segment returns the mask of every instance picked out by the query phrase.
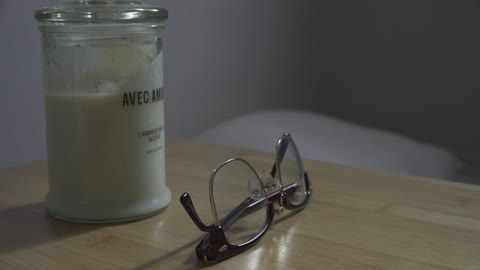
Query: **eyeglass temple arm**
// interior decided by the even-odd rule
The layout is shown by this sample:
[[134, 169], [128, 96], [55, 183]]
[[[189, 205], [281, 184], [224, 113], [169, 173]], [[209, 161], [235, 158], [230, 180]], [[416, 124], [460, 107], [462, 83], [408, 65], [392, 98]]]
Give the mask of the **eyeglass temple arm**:
[[206, 226], [201, 220], [193, 204], [193, 202], [189, 194], [185, 193], [181, 195], [180, 201], [182, 205], [192, 220], [201, 231], [209, 231], [214, 228], [214, 225], [212, 225]]
[[262, 205], [259, 201], [255, 201], [251, 198], [247, 198], [239, 205], [235, 208], [227, 215], [220, 221], [221, 226], [225, 229], [229, 227], [232, 224], [239, 219], [256, 211], [260, 209]]
[[[259, 210], [264, 207], [261, 201], [256, 201], [250, 198], [248, 198], [245, 200], [220, 221], [221, 227], [227, 228], [236, 221]], [[278, 200], [278, 196], [280, 196], [280, 192], [277, 191], [266, 198], [268, 200]]]
[[[258, 210], [264, 206], [259, 201], [255, 201], [250, 198], [248, 198], [245, 200], [235, 208], [226, 216], [219, 223], [225, 228], [227, 228], [233, 223], [237, 220]], [[281, 191], [277, 191], [268, 195], [267, 198], [270, 202], [278, 201], [281, 195]], [[286, 194], [293, 192], [296, 188], [296, 186], [291, 185], [284, 187]], [[305, 171], [304, 174], [307, 186], [307, 190], [310, 190], [310, 183], [308, 175]]]

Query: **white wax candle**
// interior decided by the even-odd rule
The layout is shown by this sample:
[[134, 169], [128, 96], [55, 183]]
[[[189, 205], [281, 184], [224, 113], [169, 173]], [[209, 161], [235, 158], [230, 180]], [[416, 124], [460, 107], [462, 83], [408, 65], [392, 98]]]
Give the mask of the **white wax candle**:
[[47, 207], [52, 214], [65, 219], [96, 222], [103, 222], [133, 219], [151, 214], [164, 208], [171, 201], [171, 195], [165, 181], [164, 140], [164, 110], [163, 89], [159, 88], [133, 90], [127, 87], [118, 89], [112, 82], [110, 91], [95, 93], [47, 93], [45, 99], [47, 130], [50, 191], [46, 200]]

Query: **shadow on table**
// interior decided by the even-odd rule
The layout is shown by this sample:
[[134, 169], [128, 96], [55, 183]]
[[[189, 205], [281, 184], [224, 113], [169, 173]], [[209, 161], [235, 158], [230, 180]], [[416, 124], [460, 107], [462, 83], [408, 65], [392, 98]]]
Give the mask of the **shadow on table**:
[[198, 260], [195, 254], [195, 249], [196, 245], [200, 242], [204, 235], [195, 239], [169, 252], [164, 255], [142, 265], [138, 267], [134, 268], [134, 270], [142, 270], [151, 269], [154, 267], [164, 265], [163, 263], [170, 261], [176, 256], [180, 256], [184, 251], [191, 250], [190, 254], [184, 262], [184, 266], [180, 269], [189, 269], [193, 268], [198, 269], [204, 268], [210, 266], [210, 265], [202, 261]]
[[19, 207], [6, 208], [0, 210], [0, 255], [18, 250], [29, 248], [35, 246], [49, 243], [64, 238], [85, 233], [105, 227], [106, 225], [72, 223], [63, 221], [48, 216], [42, 202], [31, 204]]

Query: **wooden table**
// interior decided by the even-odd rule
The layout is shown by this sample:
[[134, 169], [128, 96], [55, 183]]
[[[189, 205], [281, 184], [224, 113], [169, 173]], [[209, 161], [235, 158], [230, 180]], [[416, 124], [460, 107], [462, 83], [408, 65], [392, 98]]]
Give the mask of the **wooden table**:
[[[246, 252], [211, 267], [221, 269], [456, 269], [469, 270], [480, 269], [480, 187], [438, 180], [395, 175], [305, 160], [305, 168], [309, 173], [314, 190], [310, 203], [304, 211], [285, 219], [276, 216], [277, 220], [259, 244]], [[38, 162], [0, 170], [0, 269], [187, 269], [208, 267], [196, 260], [194, 249], [203, 234], [194, 225], [180, 204], [178, 198], [185, 191], [190, 192], [201, 215], [209, 212], [207, 188], [209, 173], [223, 161], [234, 156], [247, 159], [258, 169], [269, 167], [273, 160], [273, 155], [239, 149], [207, 145], [184, 141], [169, 141], [167, 145], [167, 180], [174, 198], [167, 210], [153, 217], [131, 223], [111, 225], [94, 225], [69, 223], [46, 216], [42, 201], [48, 189], [46, 162]]]

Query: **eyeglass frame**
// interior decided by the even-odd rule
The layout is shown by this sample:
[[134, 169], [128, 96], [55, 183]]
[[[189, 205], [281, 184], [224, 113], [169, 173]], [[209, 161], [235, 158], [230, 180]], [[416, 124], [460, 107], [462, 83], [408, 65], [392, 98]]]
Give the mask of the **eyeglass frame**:
[[[265, 190], [265, 186], [262, 179], [251, 165], [243, 159], [239, 158], [230, 159], [224, 162], [212, 172], [209, 182], [210, 204], [215, 224], [205, 225], [200, 218], [193, 204], [191, 197], [188, 193], [183, 193], [179, 200], [192, 220], [201, 231], [208, 232], [196, 247], [196, 254], [198, 259], [213, 263], [219, 262], [241, 253], [255, 245], [264, 236], [271, 225], [275, 214], [274, 203], [278, 203], [282, 209], [283, 208], [294, 211], [299, 211], [305, 208], [309, 201], [312, 190], [308, 175], [304, 170], [303, 163], [297, 148], [290, 134], [285, 132], [278, 140], [276, 146], [276, 150], [275, 163], [270, 173], [274, 180], [278, 170], [279, 188], [273, 192], [265, 195], [264, 199], [256, 201], [249, 197], [228, 213], [225, 217], [219, 221], [213, 194], [213, 186], [216, 173], [223, 167], [231, 162], [238, 161], [245, 163], [255, 174], [259, 181], [262, 189]], [[291, 145], [294, 147], [305, 183], [305, 191], [306, 197], [304, 201], [298, 205], [292, 204], [288, 199], [287, 193], [295, 191], [296, 185], [292, 184], [284, 187], [281, 176], [280, 164], [284, 157], [287, 147]], [[227, 228], [239, 219], [264, 207], [267, 202], [267, 217], [263, 226], [256, 236], [246, 242], [236, 245], [231, 244], [226, 237], [223, 227]], [[254, 200], [250, 204], [249, 200]], [[241, 209], [247, 207], [245, 211]]]

